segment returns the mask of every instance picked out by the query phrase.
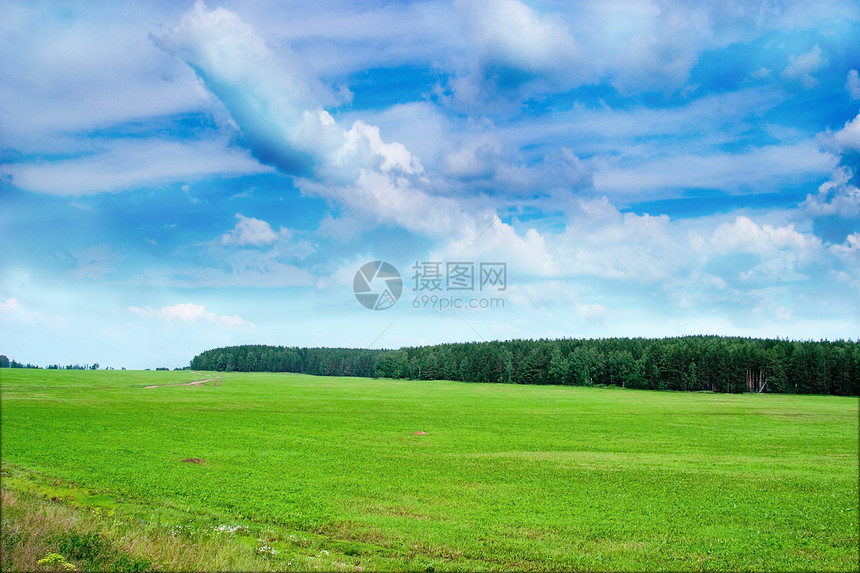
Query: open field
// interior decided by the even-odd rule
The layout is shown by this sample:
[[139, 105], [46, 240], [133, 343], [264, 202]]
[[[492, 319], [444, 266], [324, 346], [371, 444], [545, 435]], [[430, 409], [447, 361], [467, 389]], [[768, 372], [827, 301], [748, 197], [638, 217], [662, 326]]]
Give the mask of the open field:
[[[594, 388], [400, 381], [256, 373], [3, 370], [0, 375], [3, 476], [3, 568], [22, 567], [39, 552], [63, 550], [81, 568], [96, 567], [97, 560], [80, 547], [110, 546], [113, 561], [163, 569], [388, 570], [856, 570], [858, 559], [858, 398], [818, 396], [675, 393]], [[27, 525], [45, 532], [42, 542], [26, 535]]]

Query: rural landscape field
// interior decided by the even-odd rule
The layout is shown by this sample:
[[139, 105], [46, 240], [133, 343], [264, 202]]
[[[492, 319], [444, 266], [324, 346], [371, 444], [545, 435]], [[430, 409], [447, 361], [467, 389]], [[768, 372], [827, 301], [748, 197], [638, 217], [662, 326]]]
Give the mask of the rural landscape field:
[[[2, 570], [61, 570], [64, 563], [81, 570], [367, 570], [451, 571], [474, 570], [720, 570], [787, 571], [856, 570], [858, 557], [858, 399], [854, 397], [656, 392], [622, 389], [329, 377], [281, 373], [90, 371], [3, 369], [0, 384], [2, 403]], [[44, 564], [50, 553], [58, 563]]]
[[160, 0], [136, 2], [1, 0], [0, 19], [0, 572], [191, 571], [649, 571], [860, 572], [860, 1], [506, 0]]

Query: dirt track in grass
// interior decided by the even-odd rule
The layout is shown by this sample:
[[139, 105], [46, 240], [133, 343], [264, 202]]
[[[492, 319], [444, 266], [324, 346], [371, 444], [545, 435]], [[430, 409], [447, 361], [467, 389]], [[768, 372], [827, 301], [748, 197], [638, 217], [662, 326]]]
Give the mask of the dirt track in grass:
[[164, 387], [181, 386], [202, 386], [207, 382], [211, 382], [217, 379], [203, 379], [205, 380], [194, 381], [186, 383], [179, 384], [159, 385], [155, 385], [145, 386], [144, 389], [148, 389]]

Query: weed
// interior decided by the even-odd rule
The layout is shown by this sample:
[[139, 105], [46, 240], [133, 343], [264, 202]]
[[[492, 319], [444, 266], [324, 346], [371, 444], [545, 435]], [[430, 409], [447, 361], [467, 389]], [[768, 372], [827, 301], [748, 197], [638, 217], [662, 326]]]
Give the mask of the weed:
[[264, 539], [258, 539], [258, 545], [255, 552], [256, 554], [261, 555], [268, 557], [274, 556], [280, 553], [267, 543]]
[[50, 571], [76, 571], [75, 565], [66, 561], [62, 555], [55, 553], [48, 553], [44, 558], [37, 561], [38, 565], [39, 565]]
[[82, 533], [70, 532], [59, 537], [57, 544], [61, 553], [65, 554], [71, 559], [79, 561], [89, 561], [95, 563], [110, 549], [110, 544], [97, 532]]

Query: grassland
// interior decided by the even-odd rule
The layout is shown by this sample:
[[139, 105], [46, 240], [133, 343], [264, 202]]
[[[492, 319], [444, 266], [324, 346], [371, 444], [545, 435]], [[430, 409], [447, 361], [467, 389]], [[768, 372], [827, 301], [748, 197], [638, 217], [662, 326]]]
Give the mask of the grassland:
[[[750, 395], [651, 392], [614, 389], [398, 381], [261, 373], [28, 371], [3, 369], [0, 380], [3, 476], [3, 568], [30, 568], [47, 552], [60, 552], [78, 568], [320, 570], [858, 570], [858, 399], [822, 396]], [[202, 385], [177, 385], [207, 378]]]

